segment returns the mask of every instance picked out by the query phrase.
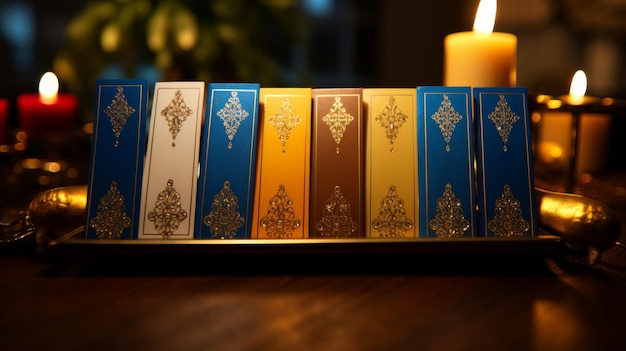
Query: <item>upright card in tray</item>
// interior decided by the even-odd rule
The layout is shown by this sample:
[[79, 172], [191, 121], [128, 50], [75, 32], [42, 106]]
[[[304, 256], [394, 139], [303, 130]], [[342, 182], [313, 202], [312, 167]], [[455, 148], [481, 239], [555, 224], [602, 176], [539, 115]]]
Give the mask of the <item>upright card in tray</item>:
[[87, 193], [85, 236], [90, 239], [127, 239], [136, 238], [138, 233], [140, 196], [145, 153], [146, 135], [146, 117], [148, 94], [148, 82], [144, 80], [103, 80], [97, 80], [94, 110], [94, 122]]

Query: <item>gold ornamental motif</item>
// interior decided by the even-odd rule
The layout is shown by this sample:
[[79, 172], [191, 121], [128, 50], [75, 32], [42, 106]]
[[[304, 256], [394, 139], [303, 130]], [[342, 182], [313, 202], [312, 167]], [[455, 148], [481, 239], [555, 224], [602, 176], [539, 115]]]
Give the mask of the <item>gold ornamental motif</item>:
[[413, 227], [413, 223], [406, 215], [406, 209], [403, 201], [397, 193], [394, 185], [389, 186], [388, 194], [380, 201], [379, 215], [372, 222], [372, 227], [379, 232], [381, 237], [385, 238], [400, 237], [405, 237], [405, 233]]
[[169, 239], [173, 233], [177, 230], [181, 222], [187, 218], [187, 213], [181, 206], [180, 195], [173, 186], [173, 180], [169, 179], [167, 182], [166, 189], [159, 193], [153, 210], [148, 213], [148, 220], [154, 223], [155, 228], [163, 237], [163, 239]]
[[469, 227], [470, 225], [469, 221], [465, 218], [460, 199], [458, 199], [452, 190], [452, 186], [449, 183], [445, 185], [445, 189], [441, 197], [437, 200], [436, 213], [435, 217], [429, 222], [430, 229], [434, 230], [437, 237], [443, 238], [450, 237], [462, 237]]
[[180, 131], [182, 127], [183, 122], [189, 117], [193, 114], [193, 110], [187, 106], [183, 98], [182, 92], [181, 90], [177, 90], [170, 104], [161, 111], [161, 116], [165, 117], [168, 124], [170, 134], [172, 135], [172, 147], [175, 147], [175, 140], [177, 135]]
[[236, 195], [232, 192], [229, 181], [225, 181], [221, 190], [214, 196], [209, 214], [203, 218], [203, 223], [208, 226], [211, 234], [214, 238], [219, 238], [223, 239], [228, 238], [234, 238], [238, 229], [244, 225], [245, 219], [240, 215], [239, 210], [238, 199]]
[[293, 236], [293, 232], [300, 227], [301, 221], [295, 216], [292, 201], [286, 193], [284, 184], [280, 184], [278, 188], [278, 192], [269, 200], [269, 207], [266, 216], [260, 219], [259, 225], [266, 230], [269, 238], [290, 238]]
[[357, 231], [357, 225], [352, 218], [350, 208], [350, 204], [344, 197], [339, 186], [335, 186], [332, 196], [325, 202], [322, 217], [316, 224], [317, 231], [324, 237], [335, 238], [350, 237]]
[[337, 145], [336, 149], [336, 153], [339, 154], [340, 150], [339, 146], [346, 130], [348, 126], [354, 119], [354, 118], [346, 109], [341, 101], [341, 97], [337, 96], [328, 114], [325, 115], [322, 119], [328, 126], [333, 137]]
[[391, 96], [388, 103], [380, 114], [375, 117], [375, 121], [379, 123], [386, 130], [386, 136], [389, 140], [391, 145], [390, 152], [394, 152], [394, 143], [398, 135], [399, 130], [403, 124], [408, 121], [408, 116], [401, 111], [396, 102], [394, 97]]
[[440, 105], [438, 111], [430, 117], [438, 124], [438, 125], [446, 144], [445, 150], [448, 152], [450, 151], [449, 143], [451, 140], [452, 135], [456, 126], [462, 119], [462, 115], [457, 112], [452, 105], [451, 101], [449, 99], [448, 95], [444, 94], [443, 96], [443, 100]]
[[520, 201], [514, 197], [509, 185], [505, 184], [501, 197], [496, 200], [494, 218], [488, 222], [488, 228], [496, 236], [512, 237], [513, 236], [521, 236], [530, 229], [529, 223], [523, 219]]
[[503, 144], [503, 148], [504, 152], [508, 151], [507, 143], [511, 131], [514, 125], [520, 118], [518, 115], [513, 112], [508, 103], [504, 95], [500, 94], [499, 96], [499, 100], [495, 108], [488, 116], [488, 117], [494, 124], [502, 140]]
[[237, 95], [238, 95], [237, 91], [231, 91], [231, 96], [228, 101], [221, 110], [217, 112], [217, 114], [223, 122], [227, 136], [229, 141], [228, 146], [231, 150], [233, 146], [232, 141], [242, 121], [246, 119], [250, 114], [243, 108]]
[[103, 112], [108, 116], [112, 126], [112, 129], [116, 139], [114, 144], [115, 148], [119, 146], [119, 138], [124, 127], [129, 117], [135, 112], [135, 108], [129, 105], [123, 93], [123, 87], [120, 86], [117, 88], [117, 92], [111, 104], [105, 108]]
[[97, 215], [90, 220], [90, 227], [94, 229], [99, 239], [119, 239], [125, 229], [130, 227], [132, 222], [131, 218], [126, 215], [125, 210], [125, 199], [119, 190], [117, 183], [113, 180], [108, 190], [100, 199], [97, 209]]
[[285, 154], [285, 145], [289, 137], [291, 132], [303, 119], [293, 111], [292, 107], [288, 98], [285, 98], [277, 112], [273, 116], [269, 118], [269, 122], [276, 130], [278, 134], [280, 140], [282, 144], [282, 153]]

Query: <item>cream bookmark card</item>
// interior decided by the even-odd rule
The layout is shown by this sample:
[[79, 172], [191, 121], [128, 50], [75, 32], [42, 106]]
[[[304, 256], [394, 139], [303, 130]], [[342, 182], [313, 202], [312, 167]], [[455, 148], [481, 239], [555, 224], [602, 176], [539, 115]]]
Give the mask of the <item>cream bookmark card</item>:
[[204, 82], [156, 82], [154, 90], [142, 189], [139, 232], [138, 239], [194, 239], [194, 223], [197, 186], [200, 136], [204, 109]]

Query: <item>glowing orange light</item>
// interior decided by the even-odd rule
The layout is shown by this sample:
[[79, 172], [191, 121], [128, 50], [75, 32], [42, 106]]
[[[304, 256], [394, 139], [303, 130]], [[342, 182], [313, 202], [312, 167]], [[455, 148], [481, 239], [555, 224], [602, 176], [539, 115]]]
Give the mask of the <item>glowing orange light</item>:
[[46, 72], [40, 80], [39, 85], [39, 97], [41, 102], [48, 105], [56, 103], [59, 87], [59, 82], [57, 77], [54, 73], [50, 72]]
[[474, 31], [479, 33], [488, 34], [492, 33], [494, 27], [497, 8], [497, 0], [481, 0], [478, 7], [473, 27]]
[[586, 93], [587, 87], [587, 78], [584, 71], [578, 69], [575, 73], [572, 79], [569, 93], [572, 103], [576, 104], [577, 103], [579, 104], [583, 102]]

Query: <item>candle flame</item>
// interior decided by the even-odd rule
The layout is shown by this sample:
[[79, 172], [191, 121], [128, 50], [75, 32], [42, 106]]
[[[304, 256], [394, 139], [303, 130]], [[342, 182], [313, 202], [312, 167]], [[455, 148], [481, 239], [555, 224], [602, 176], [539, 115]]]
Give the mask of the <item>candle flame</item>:
[[587, 78], [585, 72], [581, 70], [577, 70], [572, 79], [569, 93], [571, 97], [578, 98], [582, 98], [585, 96], [587, 88]]
[[39, 85], [39, 93], [40, 101], [45, 104], [52, 104], [56, 102], [59, 88], [59, 82], [57, 76], [52, 72], [46, 72], [40, 80]]
[[478, 6], [473, 28], [474, 31], [479, 33], [488, 34], [492, 33], [494, 28], [497, 6], [497, 0], [481, 0]]

